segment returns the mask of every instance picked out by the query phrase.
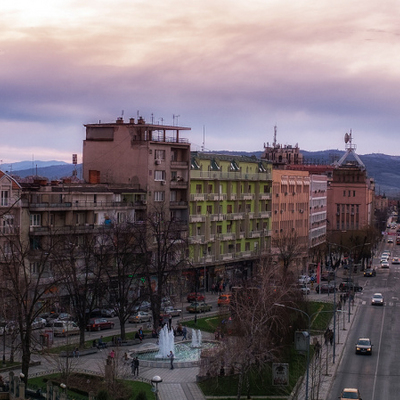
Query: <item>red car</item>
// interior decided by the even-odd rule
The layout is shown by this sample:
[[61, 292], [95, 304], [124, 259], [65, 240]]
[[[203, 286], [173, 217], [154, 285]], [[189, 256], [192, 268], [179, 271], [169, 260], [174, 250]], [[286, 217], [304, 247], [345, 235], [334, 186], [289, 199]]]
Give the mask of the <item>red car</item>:
[[86, 328], [87, 331], [99, 331], [105, 329], [112, 329], [114, 326], [114, 322], [108, 320], [104, 318], [101, 318], [97, 319], [90, 319], [88, 324]]
[[200, 293], [196, 293], [192, 292], [194, 293], [189, 293], [187, 296], [187, 301], [191, 303], [197, 301], [204, 301], [205, 299], [204, 295]]

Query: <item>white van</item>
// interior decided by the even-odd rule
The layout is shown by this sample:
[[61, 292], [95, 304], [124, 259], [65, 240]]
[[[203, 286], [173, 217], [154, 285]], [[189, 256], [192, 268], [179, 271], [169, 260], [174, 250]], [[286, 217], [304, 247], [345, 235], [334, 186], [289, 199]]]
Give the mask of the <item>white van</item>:
[[78, 326], [75, 322], [71, 321], [67, 321], [56, 320], [53, 324], [53, 330], [54, 336], [66, 336], [64, 337], [71, 335], [79, 334], [80, 330]]

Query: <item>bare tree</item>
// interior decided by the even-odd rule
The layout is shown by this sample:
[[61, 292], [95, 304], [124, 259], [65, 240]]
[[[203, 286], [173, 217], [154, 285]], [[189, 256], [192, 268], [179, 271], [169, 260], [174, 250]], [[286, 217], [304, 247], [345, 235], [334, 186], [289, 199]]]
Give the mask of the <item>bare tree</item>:
[[273, 239], [273, 247], [277, 248], [278, 254], [278, 260], [281, 264], [283, 269], [282, 272], [282, 276], [286, 276], [289, 269], [296, 260], [303, 254], [305, 254], [306, 248], [301, 244], [295, 230], [288, 232], [284, 232], [279, 235]]
[[27, 382], [32, 350], [32, 324], [34, 320], [44, 309], [51, 300], [52, 293], [57, 290], [60, 282], [60, 277], [54, 274], [52, 268], [52, 257], [59, 244], [60, 237], [56, 235], [48, 235], [45, 239], [34, 238], [29, 242], [22, 241], [18, 231], [13, 235], [6, 235], [2, 237], [2, 246], [0, 246], [0, 254], [2, 277], [1, 289], [4, 294], [4, 298], [9, 302], [8, 306], [11, 310], [15, 323], [14, 331], [18, 333], [22, 355], [22, 363], [21, 368]]
[[237, 400], [241, 398], [242, 389], [246, 378], [251, 370], [260, 370], [267, 363], [275, 360], [281, 348], [285, 342], [285, 335], [289, 330], [289, 325], [280, 308], [276, 307], [276, 303], [295, 304], [298, 297], [283, 280], [277, 281], [273, 273], [268, 271], [268, 267], [259, 267], [259, 274], [255, 280], [232, 293], [231, 305], [232, 319], [230, 333], [225, 339], [230, 350], [225, 360], [225, 365], [230, 367], [238, 375]]
[[140, 280], [142, 276], [141, 254], [136, 254], [137, 246], [135, 240], [135, 233], [139, 229], [135, 223], [127, 222], [125, 223], [115, 224], [103, 231], [107, 243], [110, 256], [109, 264], [103, 270], [103, 276], [104, 280], [103, 287], [109, 299], [113, 299], [115, 310], [120, 323], [121, 331], [121, 339], [125, 339], [126, 334], [125, 329], [126, 322], [133, 311], [136, 302], [141, 297], [140, 288]]
[[187, 267], [188, 263], [187, 227], [185, 223], [171, 216], [169, 212], [162, 203], [159, 207], [154, 207], [148, 215], [146, 219], [140, 224], [136, 224], [135, 237], [137, 260], [140, 264], [146, 280], [146, 290], [152, 306], [153, 320], [156, 327], [160, 316], [162, 298], [167, 293], [167, 286], [171, 277], [178, 274], [183, 268]]
[[102, 277], [104, 265], [109, 254], [102, 240], [101, 230], [93, 233], [87, 233], [83, 235], [74, 234], [63, 237], [63, 244], [54, 255], [53, 260], [58, 275], [62, 278], [63, 284], [63, 288], [68, 295], [71, 308], [70, 312], [74, 314], [78, 325], [80, 329], [80, 335], [79, 346], [84, 348], [85, 338], [85, 331], [90, 318], [90, 314], [97, 302], [100, 295], [103, 291], [102, 286]]

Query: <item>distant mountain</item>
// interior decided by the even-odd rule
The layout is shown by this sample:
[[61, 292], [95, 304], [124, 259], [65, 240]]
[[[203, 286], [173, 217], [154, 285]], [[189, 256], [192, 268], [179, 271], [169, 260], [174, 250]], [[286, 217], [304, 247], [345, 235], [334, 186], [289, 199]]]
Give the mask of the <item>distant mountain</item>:
[[[376, 194], [385, 194], [389, 197], [400, 197], [400, 156], [392, 156], [376, 153], [372, 154], [358, 155], [365, 165], [368, 173], [368, 176], [374, 178], [376, 185]], [[76, 167], [78, 178], [82, 178], [82, 164], [76, 165], [58, 161], [23, 161], [12, 164], [12, 169], [7, 165], [1, 165], [1, 170], [10, 172], [23, 178], [28, 176], [35, 175], [46, 177], [50, 180], [53, 180], [72, 176]], [[300, 150], [304, 157], [305, 163], [314, 164], [330, 164], [339, 159], [344, 154], [344, 150], [328, 150], [312, 152]], [[230, 155], [243, 155], [250, 156], [254, 155], [258, 158], [262, 156], [262, 151], [249, 152], [223, 151], [219, 151], [215, 153]]]

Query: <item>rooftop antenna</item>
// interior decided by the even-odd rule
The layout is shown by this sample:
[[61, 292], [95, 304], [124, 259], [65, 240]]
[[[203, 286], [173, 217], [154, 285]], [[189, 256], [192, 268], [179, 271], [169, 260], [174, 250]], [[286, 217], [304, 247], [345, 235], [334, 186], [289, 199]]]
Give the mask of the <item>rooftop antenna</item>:
[[121, 117], [124, 117], [124, 110], [122, 110], [121, 115]]
[[202, 151], [204, 152], [205, 146], [205, 127], [203, 124], [203, 140], [201, 150]]
[[151, 113], [151, 123], [154, 124], [154, 115], [155, 114]]
[[277, 143], [276, 139], [277, 137], [277, 127], [275, 124], [274, 129], [274, 134], [273, 147], [275, 148]]
[[180, 116], [181, 115], [177, 115], [173, 114], [173, 125], [175, 125], [175, 119], [176, 121], [176, 125], [178, 125], [178, 119]]
[[137, 118], [138, 120], [140, 115], [139, 114], [139, 110], [137, 110]]

